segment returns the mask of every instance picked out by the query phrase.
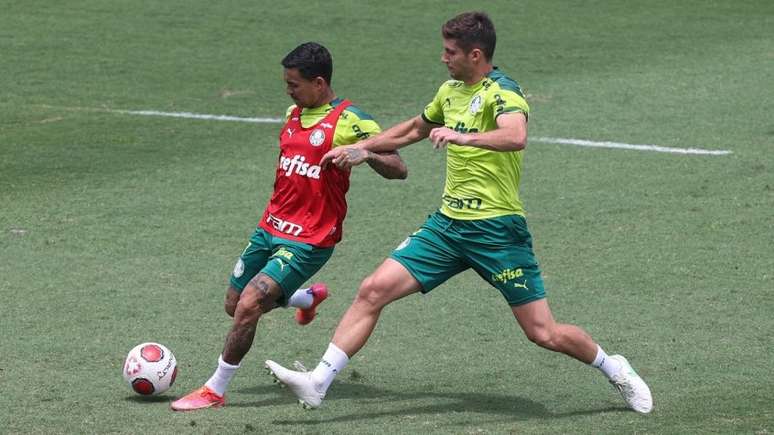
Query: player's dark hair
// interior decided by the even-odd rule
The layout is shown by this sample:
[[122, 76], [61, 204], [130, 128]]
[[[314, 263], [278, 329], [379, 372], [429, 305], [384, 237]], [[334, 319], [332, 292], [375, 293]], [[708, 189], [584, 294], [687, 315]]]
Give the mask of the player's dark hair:
[[487, 61], [491, 61], [494, 54], [496, 43], [496, 34], [494, 26], [488, 15], [483, 12], [466, 12], [456, 16], [445, 23], [442, 27], [442, 34], [444, 39], [451, 39], [455, 41], [459, 47], [463, 49], [465, 53], [469, 53], [472, 49], [477, 48], [482, 51]]
[[281, 63], [285, 69], [297, 69], [302, 77], [308, 80], [311, 80], [317, 77], [322, 77], [329, 86], [331, 83], [333, 68], [332, 58], [329, 51], [323, 46], [314, 42], [307, 42], [298, 46], [286, 55]]

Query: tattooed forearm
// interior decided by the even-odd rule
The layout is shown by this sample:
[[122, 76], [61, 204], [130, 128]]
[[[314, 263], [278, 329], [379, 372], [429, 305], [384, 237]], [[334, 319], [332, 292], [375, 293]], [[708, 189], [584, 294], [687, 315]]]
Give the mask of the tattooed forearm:
[[397, 152], [385, 153], [375, 153], [364, 150], [359, 150], [367, 153], [366, 161], [372, 169], [373, 169], [383, 177], [389, 179], [404, 179], [407, 177], [408, 171], [401, 157]]

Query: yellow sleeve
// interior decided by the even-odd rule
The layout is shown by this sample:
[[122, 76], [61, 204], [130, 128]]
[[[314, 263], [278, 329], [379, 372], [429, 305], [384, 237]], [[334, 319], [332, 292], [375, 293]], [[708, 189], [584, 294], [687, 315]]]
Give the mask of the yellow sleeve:
[[334, 147], [353, 144], [372, 135], [378, 134], [382, 130], [377, 122], [367, 113], [354, 106], [350, 106], [344, 110], [338, 120], [332, 146]]
[[445, 101], [444, 95], [447, 83], [444, 83], [439, 89], [433, 99], [425, 108], [422, 114], [422, 118], [427, 122], [435, 124], [444, 125], [443, 105]]
[[506, 89], [501, 89], [493, 94], [492, 98], [488, 102], [492, 108], [492, 112], [495, 118], [501, 114], [506, 113], [524, 113], [527, 117], [529, 113], [529, 107], [525, 99], [516, 92]]

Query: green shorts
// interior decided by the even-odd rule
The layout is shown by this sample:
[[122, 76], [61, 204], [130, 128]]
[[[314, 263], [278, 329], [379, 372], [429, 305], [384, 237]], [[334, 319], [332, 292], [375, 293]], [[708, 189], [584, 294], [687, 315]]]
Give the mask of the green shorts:
[[272, 278], [282, 288], [284, 295], [276, 302], [280, 305], [285, 305], [288, 298], [320, 269], [328, 260], [331, 256], [334, 248], [320, 248], [304, 243], [284, 239], [273, 235], [258, 227], [238, 260], [230, 277], [230, 283], [237, 290], [241, 292], [252, 278], [260, 272]]
[[409, 237], [391, 253], [391, 257], [403, 265], [420, 284], [423, 293], [427, 293], [453, 276], [469, 268], [473, 269], [485, 280], [500, 291], [509, 305], [516, 306], [545, 298], [545, 291], [538, 263], [532, 249], [532, 239], [527, 227], [525, 218], [519, 215], [512, 215], [480, 220], [458, 220], [450, 218], [436, 210], [427, 220], [419, 230]]

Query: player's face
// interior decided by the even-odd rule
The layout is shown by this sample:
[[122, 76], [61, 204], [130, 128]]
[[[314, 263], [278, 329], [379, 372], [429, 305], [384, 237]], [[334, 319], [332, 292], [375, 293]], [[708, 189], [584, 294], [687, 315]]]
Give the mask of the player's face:
[[452, 39], [443, 39], [443, 51], [441, 61], [446, 65], [450, 75], [453, 79], [465, 81], [470, 76], [473, 69], [473, 63], [469, 55], [471, 53], [465, 53], [463, 49], [457, 45], [456, 41]]
[[284, 69], [284, 79], [286, 83], [286, 92], [298, 107], [309, 108], [316, 107], [315, 105], [319, 100], [324, 90], [323, 86], [324, 81], [321, 77], [317, 77], [311, 80], [304, 78], [296, 68]]

